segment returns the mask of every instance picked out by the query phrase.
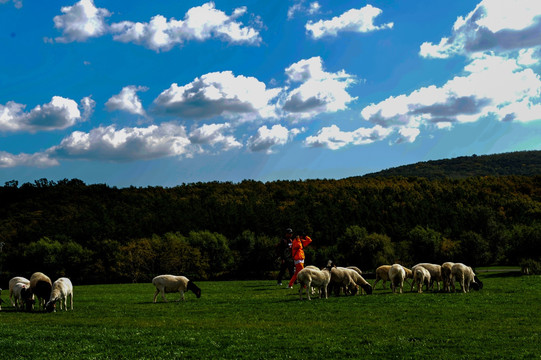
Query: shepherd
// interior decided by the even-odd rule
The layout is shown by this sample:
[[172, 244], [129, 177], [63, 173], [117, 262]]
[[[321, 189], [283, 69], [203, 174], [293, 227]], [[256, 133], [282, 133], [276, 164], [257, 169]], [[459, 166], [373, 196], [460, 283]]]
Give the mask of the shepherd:
[[310, 244], [312, 240], [309, 236], [303, 235], [297, 235], [292, 242], [291, 250], [295, 266], [295, 272], [290, 280], [288, 288], [292, 289], [295, 282], [297, 278], [297, 274], [304, 268], [304, 263], [305, 257], [304, 248]]

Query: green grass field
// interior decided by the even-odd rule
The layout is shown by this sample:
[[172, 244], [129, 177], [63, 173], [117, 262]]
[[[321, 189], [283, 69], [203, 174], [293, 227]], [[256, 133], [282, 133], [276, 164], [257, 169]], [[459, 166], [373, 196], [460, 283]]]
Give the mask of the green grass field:
[[[4, 305], [0, 315], [0, 352], [5, 359], [106, 359], [201, 359], [334, 359], [351, 358], [374, 359], [390, 358], [409, 359], [541, 359], [541, 276], [518, 276], [518, 274], [481, 274], [485, 286], [482, 291], [466, 294], [422, 293], [392, 294], [389, 289], [382, 291], [380, 283], [372, 295], [298, 301], [298, 284], [294, 290], [276, 286], [273, 281], [196, 282], [203, 292], [201, 299], [188, 292], [185, 302], [152, 303], [154, 289], [151, 284], [75, 286], [75, 308], [73, 312], [40, 313], [18, 313], [10, 306], [7, 291], [3, 292]], [[168, 299], [177, 301], [179, 294], [169, 294]]]

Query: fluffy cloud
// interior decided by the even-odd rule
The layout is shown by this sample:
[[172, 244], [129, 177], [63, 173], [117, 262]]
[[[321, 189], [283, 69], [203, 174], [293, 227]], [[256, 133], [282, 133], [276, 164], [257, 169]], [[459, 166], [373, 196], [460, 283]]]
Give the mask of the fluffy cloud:
[[27, 154], [24, 153], [16, 155], [1, 151], [0, 152], [0, 168], [8, 168], [20, 166], [37, 167], [46, 167], [55, 166], [59, 164], [57, 160], [50, 158], [48, 154], [45, 153]]
[[218, 147], [225, 151], [236, 148], [240, 148], [244, 145], [237, 141], [233, 135], [228, 135], [225, 133], [232, 128], [230, 123], [225, 123], [223, 124], [214, 124], [204, 125], [194, 130], [190, 133], [189, 138], [192, 144], [201, 146], [205, 145], [209, 145], [213, 147]]
[[298, 13], [305, 13], [311, 15], [312, 15], [316, 14], [320, 12], [321, 6], [316, 0], [316, 2], [312, 2], [307, 6], [304, 4], [306, 0], [297, 0], [297, 2], [293, 4], [293, 5], [289, 7], [287, 15], [288, 20], [290, 20], [294, 18], [297, 12]]
[[259, 33], [255, 28], [244, 26], [236, 19], [246, 13], [246, 7], [236, 8], [230, 16], [221, 11], [216, 9], [214, 2], [209, 2], [200, 6], [191, 8], [185, 15], [184, 20], [167, 19], [161, 15], [156, 15], [147, 23], [125, 21], [111, 25], [111, 31], [115, 34], [113, 39], [123, 42], [132, 42], [157, 51], [166, 51], [177, 45], [189, 40], [196, 40], [203, 41], [215, 36], [231, 43], [239, 43], [258, 44], [261, 40]]
[[256, 134], [248, 139], [247, 146], [250, 151], [257, 152], [265, 152], [269, 154], [273, 153], [276, 146], [282, 146], [289, 142], [291, 139], [303, 130], [293, 129], [289, 130], [285, 127], [281, 125], [275, 125], [269, 129], [266, 125], [259, 128]]
[[514, 50], [541, 45], [541, 2], [537, 0], [523, 0], [503, 2], [499, 0], [483, 0], [465, 17], [458, 17], [453, 27], [451, 36], [442, 38], [437, 45], [427, 41], [421, 45], [420, 52], [422, 57], [446, 58], [454, 54], [470, 54], [490, 50], [501, 51]]
[[314, 136], [307, 137], [304, 143], [309, 147], [323, 147], [333, 150], [337, 150], [348, 145], [361, 145], [368, 144], [385, 139], [393, 130], [377, 125], [372, 128], [360, 128], [352, 132], [341, 131], [339, 127], [335, 125], [331, 125], [330, 127], [324, 127]]
[[61, 8], [62, 15], [54, 16], [54, 26], [64, 34], [54, 40], [58, 42], [84, 41], [92, 37], [98, 37], [112, 32], [114, 41], [129, 42], [144, 46], [155, 51], [166, 51], [189, 40], [197, 40], [202, 41], [215, 37], [231, 43], [243, 43], [257, 45], [262, 41], [259, 32], [255, 27], [247, 26], [236, 20], [246, 13], [246, 7], [236, 8], [230, 16], [215, 8], [213, 1], [190, 9], [186, 13], [183, 20], [167, 19], [161, 15], [154, 15], [149, 22], [139, 22], [125, 21], [109, 24], [105, 21], [111, 14], [106, 8], [97, 8], [92, 0], [81, 0], [73, 5]]
[[183, 127], [169, 122], [158, 126], [154, 125], [145, 128], [131, 127], [117, 129], [114, 125], [96, 128], [87, 133], [79, 131], [74, 132], [62, 140], [60, 145], [51, 148], [46, 152], [53, 158], [80, 159], [114, 161], [125, 161], [142, 160], [174, 156], [191, 156], [190, 142]]
[[179, 117], [196, 119], [209, 118], [217, 116], [239, 117], [246, 116], [253, 116], [265, 118], [275, 117], [275, 107], [270, 102], [280, 93], [281, 89], [267, 89], [265, 84], [253, 77], [236, 76], [230, 71], [225, 71], [206, 74], [183, 86], [173, 83], [170, 88], [162, 92], [154, 101], [155, 111], [159, 113], [171, 114]]
[[142, 86], [127, 86], [122, 89], [120, 93], [111, 97], [105, 104], [109, 111], [113, 111], [117, 110], [126, 111], [133, 114], [144, 116], [146, 115], [145, 111], [139, 98], [137, 95], [137, 91], [145, 91], [149, 89]]
[[303, 118], [307, 118], [325, 112], [334, 112], [347, 109], [347, 104], [355, 100], [346, 90], [355, 80], [353, 76], [346, 73], [343, 70], [337, 73], [331, 73], [324, 71], [321, 57], [313, 57], [313, 58], [302, 60], [289, 66], [285, 71], [290, 82], [301, 82], [302, 84], [289, 92], [284, 101], [282, 108], [291, 115]]
[[84, 41], [92, 37], [98, 37], [103, 35], [108, 31], [108, 27], [105, 21], [106, 17], [110, 16], [110, 12], [106, 9], [102, 8], [97, 8], [94, 4], [93, 0], [82, 0], [71, 6], [66, 6], [61, 8], [62, 15], [55, 16], [53, 20], [56, 28], [63, 32], [63, 36], [55, 38], [56, 42], [63, 42]]
[[381, 14], [382, 10], [367, 4], [366, 6], [360, 9], [351, 9], [339, 16], [334, 17], [330, 20], [320, 20], [316, 22], [309, 21], [305, 26], [306, 30], [315, 40], [325, 36], [336, 36], [340, 32], [357, 32], [364, 33], [379, 30], [392, 28], [394, 24], [392, 22], [381, 25], [374, 25], [375, 18]]
[[81, 105], [83, 109], [83, 114], [79, 109], [78, 104], [73, 100], [58, 96], [54, 96], [50, 102], [46, 104], [37, 106], [29, 112], [24, 112], [25, 105], [16, 103], [11, 101], [4, 105], [0, 105], [0, 131], [8, 131], [12, 132], [19, 131], [35, 132], [40, 131], [46, 131], [64, 129], [74, 125], [78, 122], [86, 120], [92, 111], [95, 104], [91, 98], [87, 97], [81, 100]]
[[465, 75], [454, 77], [441, 87], [431, 86], [421, 88], [409, 94], [389, 98], [377, 104], [371, 104], [362, 110], [361, 115], [367, 120], [386, 127], [393, 127], [418, 128], [422, 125], [431, 124], [441, 127], [448, 127], [455, 123], [472, 122], [490, 114], [503, 121], [515, 120], [525, 122], [541, 119], [541, 106], [539, 102], [541, 93], [541, 81], [539, 75], [530, 69], [521, 65], [516, 59], [491, 55], [480, 55], [465, 67]]

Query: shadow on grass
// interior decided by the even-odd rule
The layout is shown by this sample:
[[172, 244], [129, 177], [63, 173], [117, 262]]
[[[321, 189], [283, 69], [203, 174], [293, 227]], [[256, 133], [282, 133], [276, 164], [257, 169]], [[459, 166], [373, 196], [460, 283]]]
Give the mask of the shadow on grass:
[[483, 278], [502, 278], [517, 277], [521, 277], [522, 275], [523, 274], [519, 271], [510, 271], [506, 272], [502, 272], [488, 273], [483, 273], [481, 272]]

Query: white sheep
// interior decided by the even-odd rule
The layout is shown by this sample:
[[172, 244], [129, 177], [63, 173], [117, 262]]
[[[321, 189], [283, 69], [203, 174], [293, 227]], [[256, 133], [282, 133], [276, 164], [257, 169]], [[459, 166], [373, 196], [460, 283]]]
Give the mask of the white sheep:
[[358, 290], [358, 286], [352, 278], [351, 275], [353, 270], [349, 270], [345, 268], [333, 266], [330, 271], [331, 275], [330, 285], [334, 288], [335, 295], [338, 296], [341, 289], [344, 289], [344, 293], [347, 294], [347, 290], [350, 289], [352, 290], [352, 294], [355, 295]]
[[13, 287], [18, 283], [22, 283], [28, 286], [30, 286], [30, 281], [27, 279], [23, 277], [13, 277], [9, 282], [9, 297], [12, 306], [15, 306], [12, 296], [13, 296]]
[[461, 286], [461, 292], [465, 293], [469, 292], [471, 286], [474, 290], [478, 290], [482, 288], [482, 283], [476, 276], [472, 268], [461, 263], [457, 263], [452, 266], [451, 271], [451, 286], [454, 293], [455, 291], [455, 281], [459, 282]]
[[359, 271], [358, 268], [354, 267], [347, 267], [346, 270], [349, 271], [351, 278], [358, 287], [360, 286], [362, 290], [364, 290], [368, 295], [372, 294], [372, 286], [364, 279], [360, 273], [360, 269]]
[[406, 278], [406, 271], [404, 267], [402, 265], [398, 264], [394, 264], [390, 267], [389, 271], [388, 276], [391, 283], [391, 287], [394, 294], [395, 292], [397, 287], [399, 287], [399, 293], [403, 293], [403, 285], [404, 281]]
[[418, 289], [418, 293], [422, 293], [422, 288], [423, 284], [426, 284], [427, 291], [428, 289], [430, 284], [431, 278], [430, 272], [425, 268], [422, 266], [417, 266], [412, 268], [413, 274], [413, 283], [417, 285]]
[[443, 288], [445, 292], [449, 292], [450, 290], [451, 280], [451, 276], [452, 266], [455, 264], [452, 262], [446, 262], [441, 265], [441, 271], [443, 286]]
[[376, 270], [376, 276], [375, 281], [373, 285], [373, 288], [375, 288], [377, 283], [381, 280], [382, 282], [383, 289], [385, 289], [385, 285], [388, 280], [389, 282], [389, 270], [391, 267], [391, 265], [381, 265], [383, 266], [379, 266]]
[[11, 292], [13, 296], [14, 300], [14, 307], [18, 310], [22, 310], [25, 306], [26, 310], [30, 311], [34, 302], [34, 296], [28, 285], [22, 282], [18, 282], [11, 287]]
[[320, 270], [312, 266], [310, 266], [303, 269], [298, 273], [297, 278], [300, 285], [299, 296], [300, 294], [300, 300], [302, 300], [303, 289], [306, 288], [306, 291], [308, 300], [311, 300], [310, 295], [310, 290], [312, 286], [320, 289], [320, 298], [324, 295], [326, 299], [328, 298], [327, 289], [331, 278], [331, 274], [328, 268], [324, 268]]
[[[442, 281], [442, 274], [441, 265], [436, 264], [424, 263], [419, 263], [412, 268], [412, 271], [415, 267], [419, 266], [423, 266], [426, 270], [427, 269], [430, 274], [431, 278], [431, 285], [432, 291], [434, 286], [434, 282], [438, 283], [437, 284], [438, 292], [440, 289], [440, 281]], [[413, 291], [414, 283], [412, 283], [411, 290], [412, 291]]]
[[44, 274], [40, 272], [37, 272], [31, 275], [30, 282], [30, 288], [32, 292], [38, 299], [38, 308], [44, 309], [45, 305], [45, 301], [50, 298], [51, 291], [52, 287], [52, 283], [49, 277]]
[[156, 303], [157, 297], [160, 293], [165, 303], [167, 300], [164, 294], [169, 293], [180, 292], [181, 299], [184, 301], [184, 292], [190, 290], [195, 294], [198, 299], [201, 295], [201, 289], [198, 287], [190, 280], [184, 276], [166, 275], [159, 275], [152, 280], [152, 284], [156, 287], [156, 291], [154, 295], [154, 303]]
[[48, 312], [55, 311], [56, 303], [58, 301], [60, 301], [60, 310], [65, 309], [63, 310], [68, 311], [67, 304], [68, 296], [70, 299], [70, 310], [73, 310], [73, 287], [72, 282], [67, 278], [63, 277], [58, 279], [53, 283], [50, 297], [48, 302], [46, 303], [45, 307]]

